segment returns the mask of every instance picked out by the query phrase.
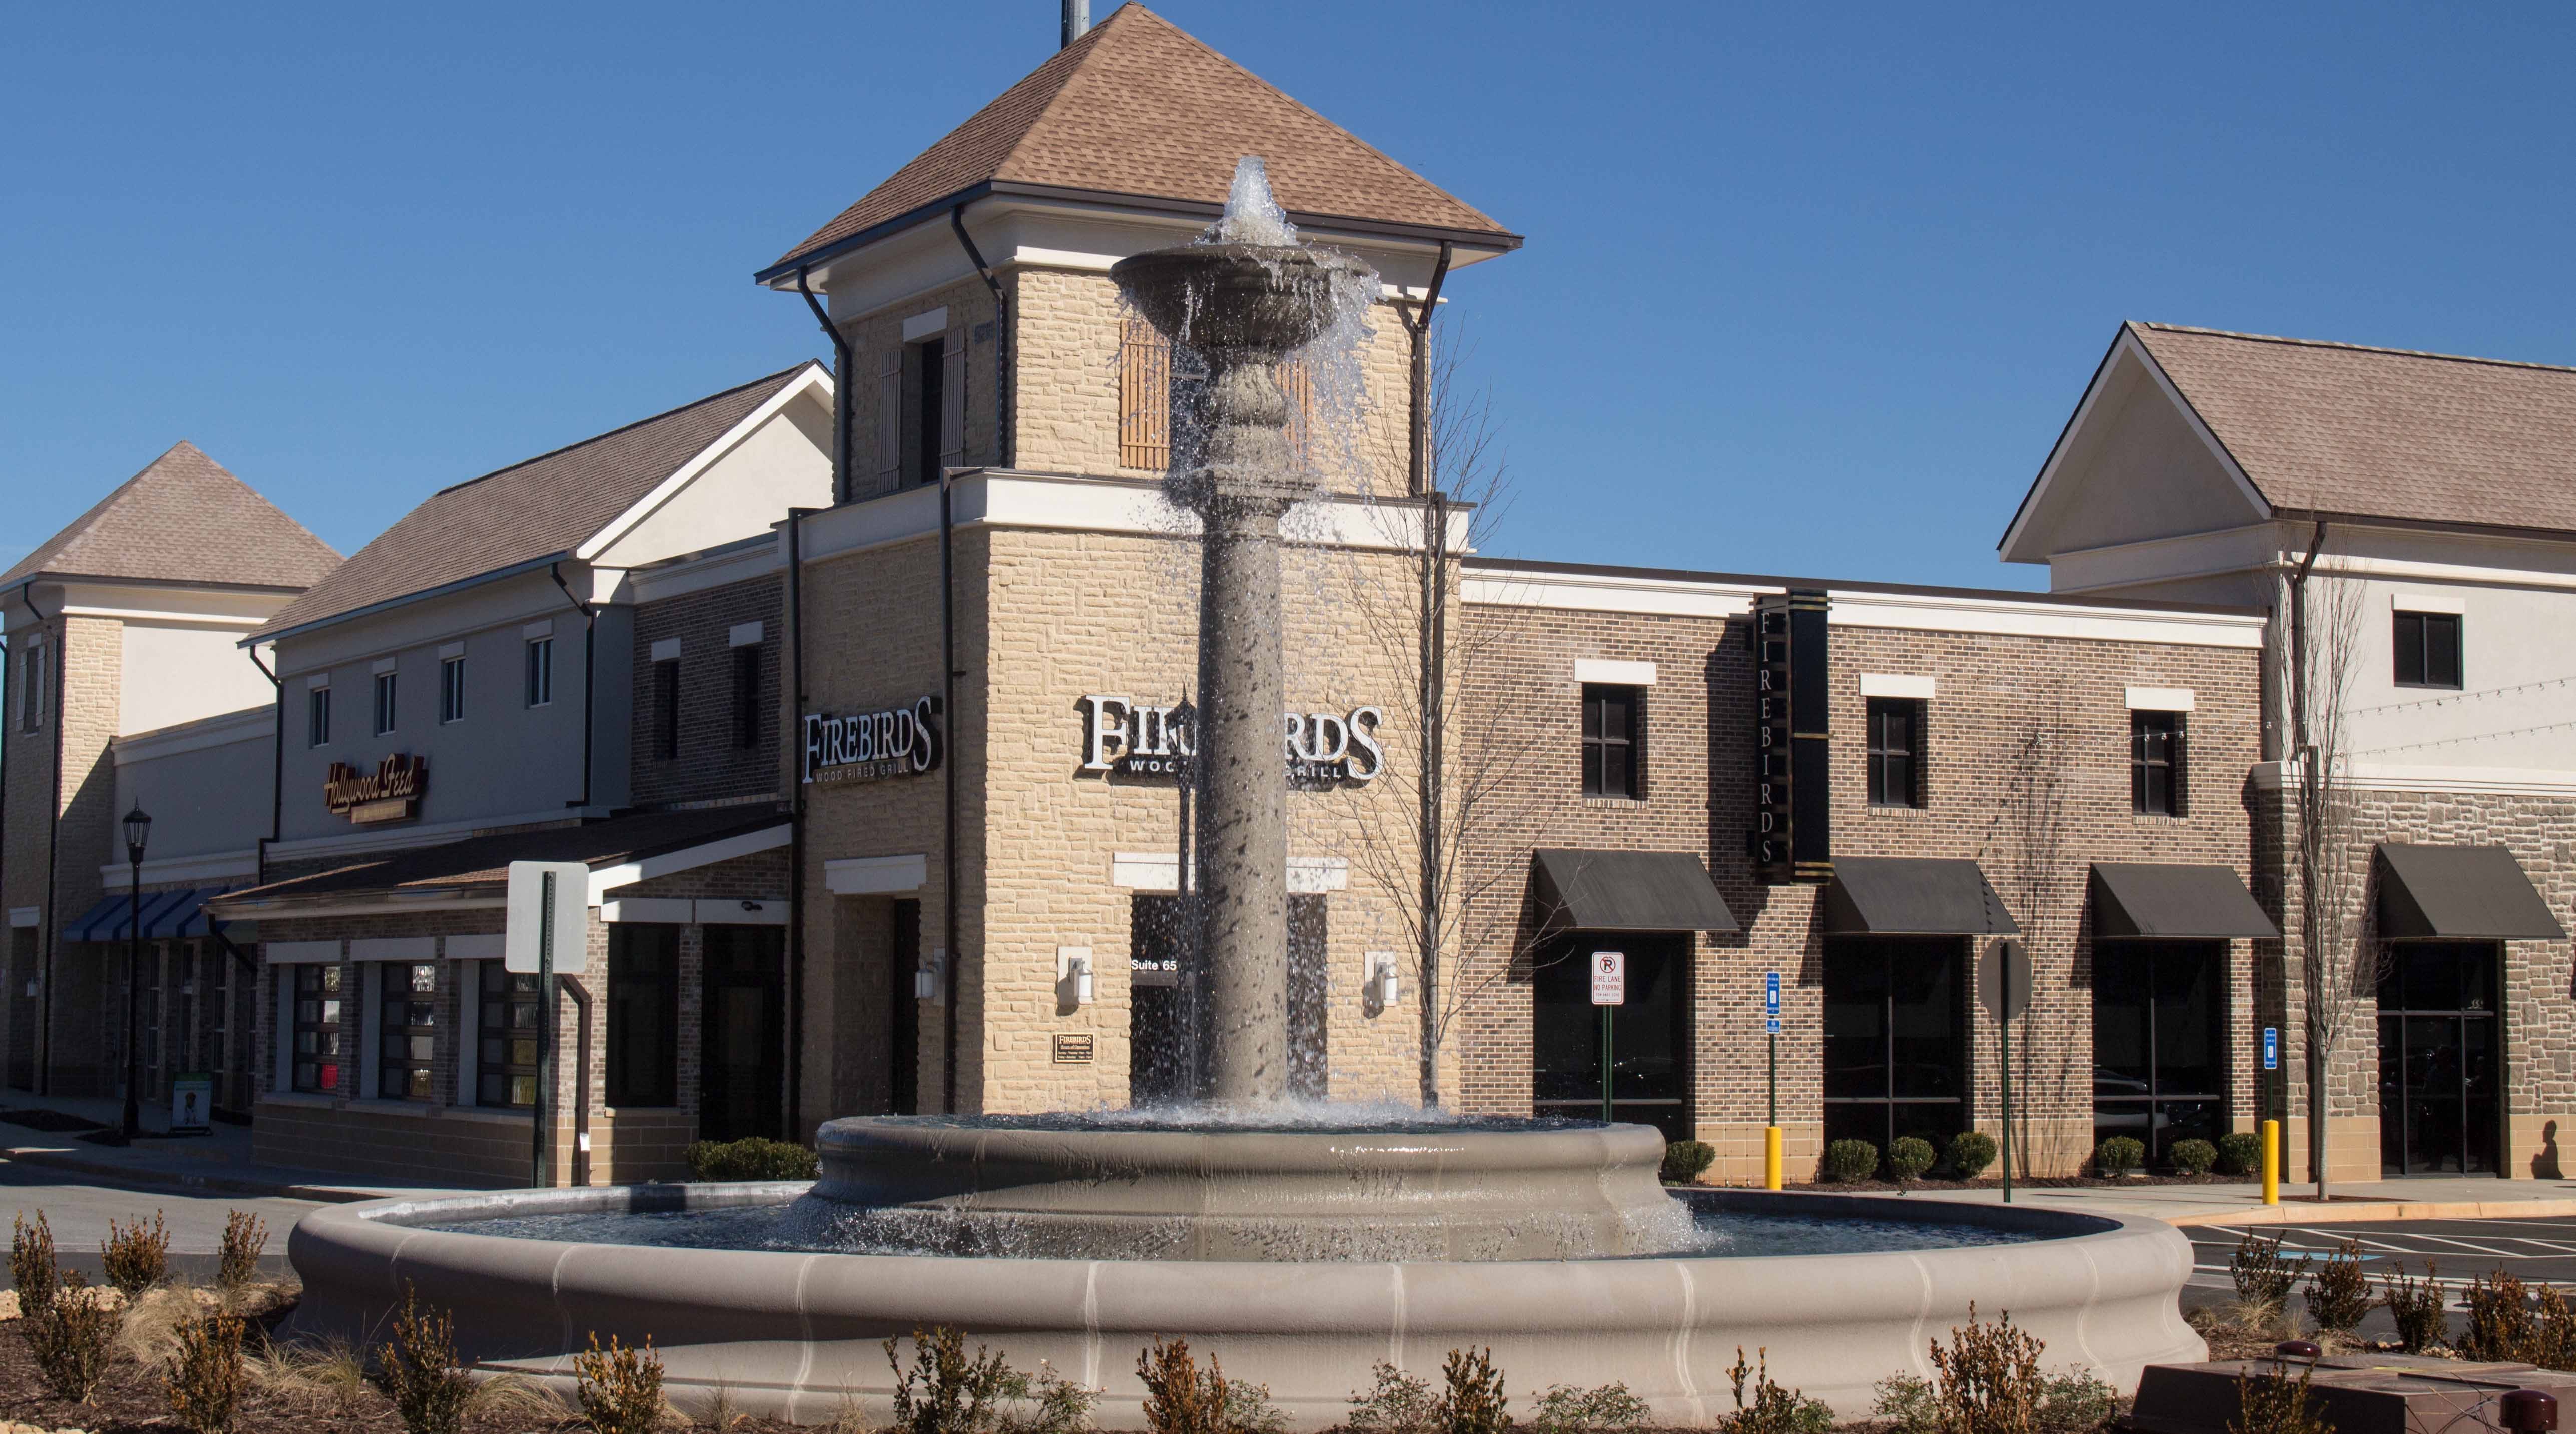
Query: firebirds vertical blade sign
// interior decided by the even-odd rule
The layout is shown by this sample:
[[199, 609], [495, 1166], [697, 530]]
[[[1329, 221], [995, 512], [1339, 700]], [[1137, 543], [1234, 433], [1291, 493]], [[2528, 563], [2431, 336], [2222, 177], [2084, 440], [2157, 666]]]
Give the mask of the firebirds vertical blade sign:
[[1832, 878], [1828, 703], [1828, 597], [1821, 591], [1793, 590], [1756, 598], [1749, 637], [1754, 659], [1754, 826], [1747, 836], [1757, 879], [1767, 884], [1828, 881]]

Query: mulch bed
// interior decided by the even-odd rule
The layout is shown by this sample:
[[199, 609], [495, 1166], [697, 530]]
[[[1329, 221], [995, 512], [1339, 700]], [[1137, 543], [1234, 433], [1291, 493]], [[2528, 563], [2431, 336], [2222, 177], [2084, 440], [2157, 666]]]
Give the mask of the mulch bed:
[[[2013, 1182], [2015, 1190], [2051, 1188], [2126, 1189], [2162, 1186], [2231, 1184], [2247, 1183], [2250, 1176], [2212, 1175], [2152, 1174], [2114, 1179], [2092, 1176], [2017, 1178]], [[1875, 1193], [1959, 1190], [2001, 1190], [2000, 1177], [1983, 1177], [1969, 1181], [1925, 1177], [1906, 1185], [1884, 1180], [1788, 1183], [1786, 1189], [1808, 1193]]]
[[0, 1109], [0, 1121], [32, 1130], [50, 1133], [82, 1133], [102, 1129], [100, 1122], [62, 1112], [45, 1109]]

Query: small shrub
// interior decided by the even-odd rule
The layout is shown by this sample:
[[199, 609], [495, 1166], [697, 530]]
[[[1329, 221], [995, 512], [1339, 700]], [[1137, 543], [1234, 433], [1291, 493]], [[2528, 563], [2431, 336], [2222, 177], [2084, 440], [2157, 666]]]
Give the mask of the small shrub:
[[2428, 1259], [2424, 1277], [2420, 1282], [2404, 1276], [2402, 1262], [2393, 1262], [2382, 1281], [2383, 1301], [2394, 1320], [2401, 1349], [2408, 1354], [2422, 1354], [2441, 1346], [2447, 1338], [2447, 1319], [2435, 1264]]
[[2044, 1393], [2038, 1363], [2045, 1344], [2012, 1325], [2007, 1311], [1993, 1324], [1978, 1321], [1972, 1302], [1967, 1325], [1954, 1327], [1948, 1350], [1932, 1341], [1929, 1351], [1935, 1374], [1935, 1402], [1942, 1434], [2034, 1434]]
[[2215, 1143], [2215, 1168], [2219, 1173], [2240, 1176], [2256, 1173], [2261, 1162], [2261, 1139], [2256, 1132], [2237, 1131], [2222, 1134]]
[[250, 1284], [258, 1275], [258, 1263], [268, 1238], [268, 1229], [261, 1217], [248, 1212], [228, 1211], [227, 1223], [219, 1248], [218, 1287], [227, 1290], [238, 1290]]
[[2044, 1434], [2085, 1434], [2104, 1429], [2119, 1412], [2119, 1393], [2091, 1370], [2073, 1369], [2043, 1379], [2037, 1421]]
[[1212, 1355], [1204, 1375], [1198, 1368], [1185, 1340], [1157, 1340], [1149, 1350], [1140, 1351], [1136, 1373], [1148, 1392], [1141, 1411], [1151, 1434], [1229, 1434], [1225, 1419], [1228, 1389], [1218, 1363]]
[[2321, 1331], [2348, 1336], [2366, 1316], [2373, 1302], [2363, 1273], [2360, 1246], [2349, 1239], [2313, 1265], [2306, 1290], [2307, 1311]]
[[458, 1434], [473, 1385], [456, 1358], [451, 1317], [443, 1311], [419, 1307], [414, 1288], [407, 1283], [404, 1305], [393, 1321], [392, 1341], [380, 1350], [381, 1379], [408, 1434]]
[[2132, 1137], [2114, 1136], [2100, 1142], [2095, 1154], [2095, 1164], [2100, 1174], [2109, 1178], [2120, 1178], [2139, 1168], [2145, 1160], [2145, 1148], [2141, 1142]]
[[227, 1434], [249, 1383], [243, 1350], [246, 1322], [236, 1316], [218, 1311], [180, 1326], [178, 1356], [163, 1383], [174, 1419], [195, 1434]]
[[1511, 1425], [1501, 1373], [1492, 1366], [1489, 1347], [1472, 1355], [1458, 1348], [1449, 1352], [1444, 1371], [1447, 1388], [1437, 1414], [1443, 1434], [1499, 1434]]
[[2535, 1356], [2531, 1361], [2543, 1368], [2562, 1371], [2576, 1371], [2576, 1310], [2558, 1287], [2543, 1285], [2538, 1296], [2538, 1327]]
[[1713, 1164], [1716, 1153], [1712, 1145], [1696, 1140], [1670, 1142], [1667, 1146], [1661, 1166], [1661, 1178], [1665, 1183], [1682, 1184], [1692, 1183]]
[[917, 1326], [912, 1336], [913, 1366], [907, 1371], [898, 1357], [899, 1340], [887, 1339], [882, 1346], [896, 1377], [893, 1393], [895, 1427], [911, 1434], [983, 1434], [998, 1427], [1004, 1401], [1028, 1396], [1028, 1382], [1010, 1370], [1004, 1356], [979, 1345], [971, 1358], [965, 1353], [963, 1333], [943, 1325], [925, 1331]]
[[2178, 1172], [2195, 1176], [2208, 1174], [2217, 1160], [2216, 1147], [2206, 1140], [2192, 1138], [2177, 1141], [2169, 1148], [2168, 1159]]
[[138, 1219], [129, 1227], [122, 1227], [113, 1219], [108, 1220], [108, 1235], [101, 1249], [102, 1266], [108, 1282], [131, 1302], [166, 1276], [169, 1236], [162, 1215], [157, 1211], [149, 1227]]
[[1538, 1397], [1530, 1427], [1537, 1434], [1606, 1434], [1645, 1429], [1652, 1417], [1652, 1410], [1645, 1400], [1634, 1395], [1622, 1381], [1587, 1389], [1557, 1384]]
[[1930, 1142], [1919, 1137], [1908, 1136], [1895, 1139], [1888, 1148], [1887, 1163], [1899, 1184], [1911, 1183], [1930, 1169], [1938, 1159], [1938, 1153]]
[[121, 1321], [116, 1311], [104, 1300], [92, 1295], [78, 1271], [63, 1272], [41, 1316], [27, 1320], [24, 1337], [48, 1391], [59, 1401], [89, 1403], [108, 1366]]
[[2528, 1290], [2521, 1280], [2500, 1267], [2489, 1276], [2472, 1280], [2465, 1292], [2468, 1325], [2455, 1345], [2462, 1358], [2478, 1362], [2537, 1362], [2539, 1329]]
[[2239, 1416], [2228, 1424], [2229, 1434], [2333, 1434], [2333, 1427], [2307, 1406], [2313, 1367], [2303, 1367], [2295, 1383], [2288, 1379], [2284, 1361], [2274, 1358], [2270, 1373], [2241, 1372], [2237, 1380]]
[[1873, 1419], [1887, 1424], [1898, 1434], [1935, 1434], [1939, 1427], [1939, 1411], [1933, 1386], [1929, 1381], [1903, 1372], [1881, 1379], [1873, 1388], [1875, 1399], [1872, 1411]]
[[697, 1141], [688, 1148], [685, 1156], [695, 1178], [701, 1181], [730, 1182], [813, 1180], [819, 1178], [819, 1158], [815, 1151], [795, 1143], [752, 1137], [730, 1142]]
[[2308, 1264], [2304, 1257], [2284, 1258], [2278, 1239], [2263, 1239], [2249, 1232], [2242, 1237], [2230, 1260], [2231, 1277], [2239, 1300], [2245, 1304], [2267, 1306], [2277, 1310], [2285, 1309], [2288, 1296]]
[[1997, 1156], [1997, 1143], [1993, 1137], [1981, 1131], [1969, 1130], [1959, 1132], [1950, 1139], [1947, 1152], [1950, 1166], [1956, 1178], [1963, 1180], [1974, 1180], [1993, 1164]]
[[1285, 1434], [1288, 1422], [1285, 1414], [1273, 1404], [1267, 1386], [1240, 1380], [1226, 1380], [1220, 1417], [1230, 1434]]
[[1880, 1165], [1880, 1156], [1877, 1147], [1868, 1141], [1853, 1139], [1834, 1140], [1827, 1147], [1822, 1161], [1824, 1178], [1835, 1183], [1850, 1183], [1872, 1178]]
[[1349, 1399], [1352, 1409], [1344, 1421], [1345, 1427], [1360, 1434], [1420, 1434], [1435, 1427], [1439, 1400], [1432, 1394], [1428, 1380], [1380, 1360], [1373, 1368], [1374, 1388], [1366, 1395], [1355, 1394]]
[[[1757, 1350], [1755, 1363], [1748, 1364], [1739, 1345], [1736, 1362], [1729, 1371], [1736, 1411], [1725, 1419], [1722, 1426], [1730, 1434], [1827, 1434], [1835, 1426], [1832, 1411], [1822, 1401], [1806, 1398], [1801, 1390], [1785, 1389], [1770, 1379], [1767, 1370], [1767, 1348]], [[1746, 1400], [1749, 1375], [1754, 1398]]]
[[23, 1212], [14, 1218], [10, 1265], [21, 1317], [31, 1320], [41, 1317], [52, 1305], [60, 1280], [53, 1239], [45, 1215], [39, 1210], [30, 1224]]
[[578, 1403], [587, 1422], [599, 1434], [650, 1434], [664, 1417], [663, 1369], [648, 1340], [640, 1349], [622, 1346], [614, 1335], [604, 1351], [593, 1332], [587, 1350], [574, 1356]]

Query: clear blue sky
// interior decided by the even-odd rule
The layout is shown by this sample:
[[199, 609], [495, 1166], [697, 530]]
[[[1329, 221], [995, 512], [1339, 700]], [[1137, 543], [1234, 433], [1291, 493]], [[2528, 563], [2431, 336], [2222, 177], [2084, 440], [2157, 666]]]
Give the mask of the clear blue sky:
[[[2041, 573], [1997, 564], [1992, 545], [2123, 317], [2566, 363], [2576, 361], [2568, 10], [2551, 7], [1531, 5], [1161, 0], [1175, 22], [1529, 237], [1524, 251], [1460, 275], [1451, 292], [1475, 339], [1473, 377], [1493, 394], [1521, 495], [1498, 548], [1525, 557], [2034, 587]], [[821, 338], [797, 301], [753, 288], [749, 275], [1046, 56], [1056, 42], [1055, 0], [951, 0], [763, 10], [634, 0], [608, 5], [14, 7], [0, 67], [0, 542], [12, 559], [179, 437], [192, 439], [340, 548], [352, 551], [428, 491], [818, 353]]]

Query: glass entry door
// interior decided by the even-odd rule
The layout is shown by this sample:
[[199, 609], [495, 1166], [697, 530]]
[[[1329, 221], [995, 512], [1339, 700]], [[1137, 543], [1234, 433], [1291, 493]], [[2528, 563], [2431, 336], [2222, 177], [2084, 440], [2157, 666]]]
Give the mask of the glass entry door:
[[1824, 955], [1823, 1088], [1826, 1140], [1862, 1139], [1884, 1151], [1896, 1138], [1912, 1135], [1928, 1139], [1938, 1152], [1963, 1125], [1966, 1052], [1964, 1029], [1963, 939], [1944, 937], [1829, 938]]
[[2152, 1163], [2165, 1165], [2172, 1142], [2193, 1137], [2214, 1143], [2228, 1128], [2223, 1055], [2228, 943], [2224, 941], [2097, 941], [2092, 961], [2095, 1143], [2118, 1135], [2139, 1139]]
[[2502, 1034], [2496, 999], [2499, 945], [2485, 942], [2405, 942], [2394, 946], [2390, 967], [2379, 987], [2378, 1038], [2383, 1173], [2390, 1175], [2495, 1173], [2500, 1160]]
[[776, 1138], [782, 1134], [784, 1065], [784, 929], [778, 927], [706, 926], [700, 1101], [700, 1139], [722, 1141], [758, 1136]]
[[1687, 990], [1691, 936], [1619, 932], [1568, 935], [1543, 954], [1533, 976], [1534, 1112], [1539, 1115], [1597, 1120], [1600, 1108], [1602, 1067], [1600, 1008], [1591, 1004], [1589, 955], [1595, 951], [1618, 950], [1625, 956], [1624, 1003], [1612, 1009], [1612, 1115], [1618, 1121], [1656, 1126], [1671, 1140], [1691, 1139], [1693, 1122], [1687, 1104]]

